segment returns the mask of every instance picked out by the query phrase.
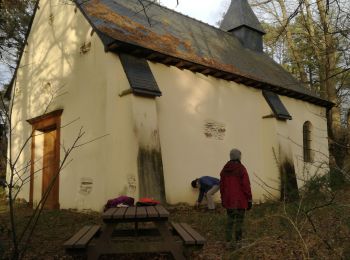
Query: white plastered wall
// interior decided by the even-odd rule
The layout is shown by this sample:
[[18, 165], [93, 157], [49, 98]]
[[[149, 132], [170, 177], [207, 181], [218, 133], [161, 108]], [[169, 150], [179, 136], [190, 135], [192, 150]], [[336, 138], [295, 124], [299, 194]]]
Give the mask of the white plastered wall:
[[[88, 143], [74, 150], [67, 160], [67, 164], [60, 176], [60, 190], [59, 197], [61, 208], [72, 208], [101, 210], [106, 200], [122, 194], [137, 197], [137, 149], [133, 123], [132, 96], [118, 96], [122, 91], [130, 87], [117, 55], [104, 52], [104, 47], [101, 41], [80, 12], [72, 4], [63, 4], [64, 1], [54, 0], [41, 0], [20, 66], [14, 89], [15, 93], [12, 124], [16, 126], [13, 135], [13, 155], [18, 154], [19, 148], [31, 133], [31, 127], [26, 120], [57, 109], [63, 109], [61, 136], [61, 161], [65, 154], [63, 146], [67, 149], [72, 145], [80, 130], [85, 133], [79, 144]], [[30, 162], [30, 141], [20, 158], [18, 166]], [[29, 184], [23, 187], [19, 197], [29, 200]], [[34, 186], [35, 198], [39, 197], [41, 188], [36, 180]], [[35, 150], [41, 149], [38, 145]], [[28, 176], [29, 170], [24, 174]]]
[[[272, 197], [279, 198], [279, 170], [273, 151], [278, 152], [279, 143], [285, 138], [293, 157], [298, 179], [302, 178], [304, 164], [302, 160], [302, 126], [305, 121], [310, 121], [316, 130], [312, 133], [314, 141], [312, 147], [320, 152], [315, 155], [315, 162], [328, 157], [327, 128], [325, 117], [325, 108], [287, 97], [280, 97], [294, 119], [284, 122], [278, 121], [274, 118], [262, 118], [273, 113], [259, 90], [235, 83], [217, 79], [197, 73], [166, 66], [159, 64], [149, 63], [162, 92], [162, 97], [157, 100], [160, 136], [165, 180], [166, 195], [169, 203], [187, 202], [194, 203], [197, 193], [191, 188], [190, 183], [194, 178], [206, 175], [218, 177], [223, 166], [229, 158], [229, 151], [233, 148], [239, 148], [243, 154], [243, 164], [247, 167], [251, 181], [254, 200], [258, 202]], [[224, 136], [207, 136], [206, 127], [208, 122], [215, 124], [224, 129]], [[311, 174], [315, 172], [315, 167], [309, 165]], [[299, 179], [299, 186], [303, 183]]]
[[[304, 181], [310, 179], [310, 177], [316, 174], [321, 175], [329, 171], [329, 166], [328, 134], [327, 126], [326, 109], [306, 102], [285, 97], [281, 97], [281, 99], [293, 117], [293, 120], [289, 121], [288, 120], [289, 138], [291, 144], [294, 158], [294, 164], [296, 168], [299, 186], [303, 185]], [[311, 147], [313, 155], [313, 163], [304, 163], [303, 158], [303, 125], [306, 121], [310, 121], [311, 125]]]

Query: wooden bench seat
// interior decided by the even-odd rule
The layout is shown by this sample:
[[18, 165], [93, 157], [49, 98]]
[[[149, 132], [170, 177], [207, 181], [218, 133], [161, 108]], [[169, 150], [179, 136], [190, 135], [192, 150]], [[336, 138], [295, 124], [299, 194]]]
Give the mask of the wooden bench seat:
[[62, 245], [69, 251], [85, 249], [94, 236], [100, 231], [101, 227], [102, 226], [96, 225], [88, 225], [90, 226], [85, 226], [82, 228], [68, 240]]
[[200, 246], [200, 247], [204, 245], [206, 241], [204, 237], [187, 224], [185, 223], [176, 223], [172, 222], [171, 224], [174, 230], [181, 238], [186, 246]]

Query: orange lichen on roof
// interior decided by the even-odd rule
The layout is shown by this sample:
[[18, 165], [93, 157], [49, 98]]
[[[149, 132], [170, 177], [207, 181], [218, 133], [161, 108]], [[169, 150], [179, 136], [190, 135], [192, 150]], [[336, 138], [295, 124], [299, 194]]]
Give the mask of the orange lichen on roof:
[[134, 21], [127, 17], [114, 12], [107, 6], [96, 0], [95, 0], [86, 5], [86, 10], [89, 15], [95, 17], [113, 24], [115, 27], [104, 25], [100, 25], [97, 27], [100, 31], [113, 38], [135, 44], [150, 49], [158, 51], [163, 54], [167, 54], [204, 65], [219, 69], [233, 73], [237, 73], [243, 76], [251, 77], [251, 75], [244, 75], [231, 65], [226, 64], [222, 64], [215, 60], [210, 58], [198, 56], [193, 50], [189, 42], [181, 40], [170, 34], [164, 34], [160, 35], [154, 32], [142, 25]]
[[89, 15], [111, 23], [117, 27], [114, 27], [103, 25], [98, 26], [98, 29], [110, 36], [117, 39], [137, 44], [150, 49], [158, 49], [165, 50], [174, 54], [180, 52], [180, 47], [186, 50], [186, 52], [194, 52], [188, 40], [187, 41], [181, 40], [170, 34], [158, 34], [150, 30], [144, 26], [134, 21], [127, 17], [114, 12], [107, 6], [103, 4], [98, 0], [94, 0], [86, 5], [86, 10]]
[[268, 83], [262, 79], [251, 73], [244, 72], [231, 64], [226, 64], [214, 59], [211, 57], [206, 57], [197, 53], [191, 45], [190, 40], [180, 39], [169, 33], [165, 34], [158, 34], [145, 26], [125, 16], [119, 14], [104, 4], [99, 0], [93, 0], [86, 4], [84, 8], [89, 16], [94, 17], [103, 21], [103, 23], [96, 25], [97, 29], [114, 39], [125, 42], [161, 53], [167, 55], [175, 57], [195, 63], [237, 75], [264, 83]]

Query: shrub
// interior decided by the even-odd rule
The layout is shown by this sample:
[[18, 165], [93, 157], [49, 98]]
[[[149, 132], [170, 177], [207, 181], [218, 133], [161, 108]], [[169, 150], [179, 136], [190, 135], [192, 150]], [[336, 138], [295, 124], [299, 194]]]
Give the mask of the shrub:
[[305, 184], [303, 188], [304, 195], [308, 196], [311, 195], [315, 195], [324, 193], [329, 191], [331, 187], [330, 179], [330, 175], [328, 174], [324, 175], [316, 175], [311, 177]]
[[330, 187], [334, 190], [340, 189], [344, 187], [347, 184], [346, 179], [344, 175], [339, 169], [335, 168], [331, 168], [330, 171], [329, 177], [330, 181]]
[[0, 200], [4, 200], [6, 197], [6, 192], [4, 188], [2, 187], [0, 187]]

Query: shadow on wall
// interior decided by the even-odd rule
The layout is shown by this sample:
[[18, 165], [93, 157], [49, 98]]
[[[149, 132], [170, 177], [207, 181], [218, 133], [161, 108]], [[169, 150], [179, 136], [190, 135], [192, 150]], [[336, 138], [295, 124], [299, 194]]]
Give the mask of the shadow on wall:
[[[66, 89], [66, 85], [74, 86], [70, 84], [73, 78], [72, 76], [76, 67], [76, 60], [82, 58], [83, 53], [80, 52], [80, 46], [85, 43], [80, 40], [85, 39], [91, 30], [90, 26], [80, 26], [77, 12], [73, 15], [66, 15], [58, 12], [73, 12], [74, 9], [67, 4], [65, 10], [61, 7], [66, 4], [55, 5], [50, 1], [45, 1], [36, 14], [35, 20], [32, 27], [32, 31], [23, 55], [17, 77], [13, 87], [12, 99], [15, 106], [12, 125], [14, 129], [12, 136], [13, 141], [12, 150], [14, 157], [18, 155], [19, 148], [25, 146], [25, 155], [20, 157], [17, 166], [19, 168], [30, 162], [30, 149], [31, 141], [27, 142], [30, 138], [31, 134], [31, 127], [26, 120], [46, 113], [62, 106], [60, 98], [65, 94]], [[50, 16], [43, 10], [49, 10]], [[78, 28], [74, 32], [72, 28]], [[28, 171], [22, 174], [28, 174]]]

